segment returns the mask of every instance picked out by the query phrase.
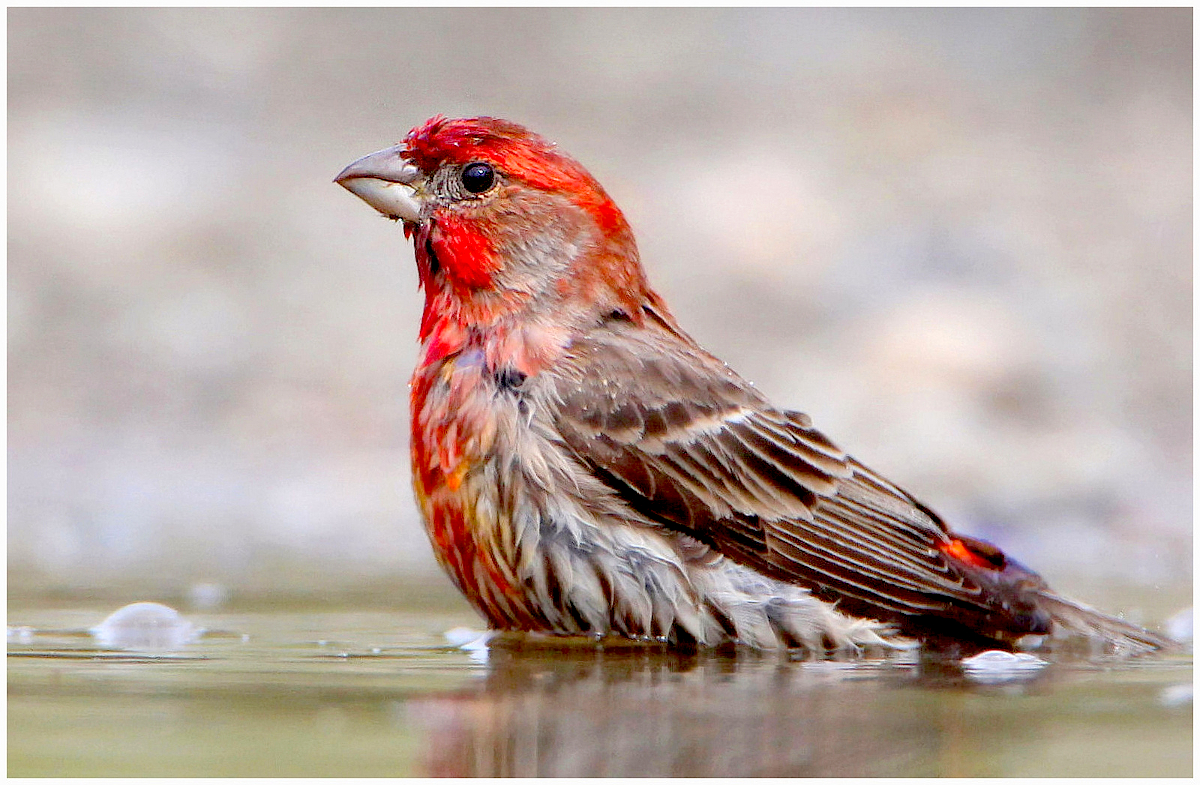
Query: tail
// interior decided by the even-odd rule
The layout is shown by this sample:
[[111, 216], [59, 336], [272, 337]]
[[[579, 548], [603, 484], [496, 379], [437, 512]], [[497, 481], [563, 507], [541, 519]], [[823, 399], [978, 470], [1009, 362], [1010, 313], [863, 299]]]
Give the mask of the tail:
[[1018, 647], [1027, 640], [1026, 636], [1037, 636], [1040, 647], [1076, 652], [1093, 656], [1102, 655], [1125, 657], [1158, 652], [1180, 651], [1184, 648], [1181, 643], [1063, 597], [1052, 591], [1043, 578], [987, 542], [957, 534], [941, 547], [952, 566], [982, 588], [1006, 613], [1001, 619], [1009, 625], [990, 636]]
[[1106, 654], [1118, 656], [1134, 656], [1156, 652], [1166, 652], [1182, 649], [1181, 643], [1115, 617], [1103, 613], [1055, 594], [1047, 589], [1038, 590], [1038, 606], [1052, 617], [1055, 626], [1047, 644], [1055, 648], [1073, 649], [1081, 642], [1086, 644], [1088, 654]]

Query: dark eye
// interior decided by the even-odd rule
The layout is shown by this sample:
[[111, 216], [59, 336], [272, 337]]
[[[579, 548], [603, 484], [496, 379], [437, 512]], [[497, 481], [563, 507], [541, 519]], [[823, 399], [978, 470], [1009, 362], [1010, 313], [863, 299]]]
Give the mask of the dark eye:
[[495, 174], [493, 168], [487, 163], [478, 162], [467, 165], [461, 172], [460, 179], [467, 191], [476, 194], [482, 193], [491, 188], [495, 181]]

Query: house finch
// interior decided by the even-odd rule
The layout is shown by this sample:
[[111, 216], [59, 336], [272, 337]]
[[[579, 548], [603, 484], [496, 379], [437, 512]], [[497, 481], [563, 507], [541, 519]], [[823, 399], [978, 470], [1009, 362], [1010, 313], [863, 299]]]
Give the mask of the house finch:
[[494, 629], [625, 636], [688, 646], [738, 643], [759, 648], [853, 649], [864, 644], [905, 645], [915, 640], [1010, 648], [1022, 637], [1060, 631], [1103, 641], [1115, 650], [1140, 651], [1166, 645], [1152, 634], [1059, 597], [1034, 573], [988, 543], [955, 533], [929, 508], [834, 445], [802, 413], [779, 409], [685, 333], [645, 277], [631, 228], [606, 192], [580, 164], [520, 125], [494, 118], [449, 119], [439, 116], [412, 130], [402, 144], [366, 156], [347, 167], [335, 180], [402, 227], [413, 242], [425, 303], [419, 331], [420, 355], [411, 383], [411, 455], [415, 493], [435, 554], [461, 591]]

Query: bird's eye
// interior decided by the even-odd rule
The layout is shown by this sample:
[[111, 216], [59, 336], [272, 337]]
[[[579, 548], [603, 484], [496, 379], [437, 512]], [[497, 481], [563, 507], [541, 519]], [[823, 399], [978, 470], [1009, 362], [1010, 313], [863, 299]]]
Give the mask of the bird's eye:
[[478, 162], [467, 165], [462, 171], [460, 177], [462, 184], [470, 193], [479, 194], [484, 192], [491, 188], [495, 181], [495, 173], [492, 167], [486, 163]]

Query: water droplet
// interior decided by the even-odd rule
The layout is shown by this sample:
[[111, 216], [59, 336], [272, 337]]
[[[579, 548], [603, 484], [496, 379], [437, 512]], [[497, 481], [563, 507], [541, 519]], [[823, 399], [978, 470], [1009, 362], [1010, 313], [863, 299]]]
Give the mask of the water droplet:
[[990, 650], [962, 660], [961, 664], [966, 675], [973, 680], [983, 683], [998, 683], [1033, 676], [1049, 663], [1029, 653], [1013, 653], [996, 650]]
[[196, 640], [204, 631], [188, 621], [173, 608], [155, 602], [136, 602], [118, 609], [90, 631], [100, 645], [107, 648], [148, 651], [167, 651], [176, 650]]

